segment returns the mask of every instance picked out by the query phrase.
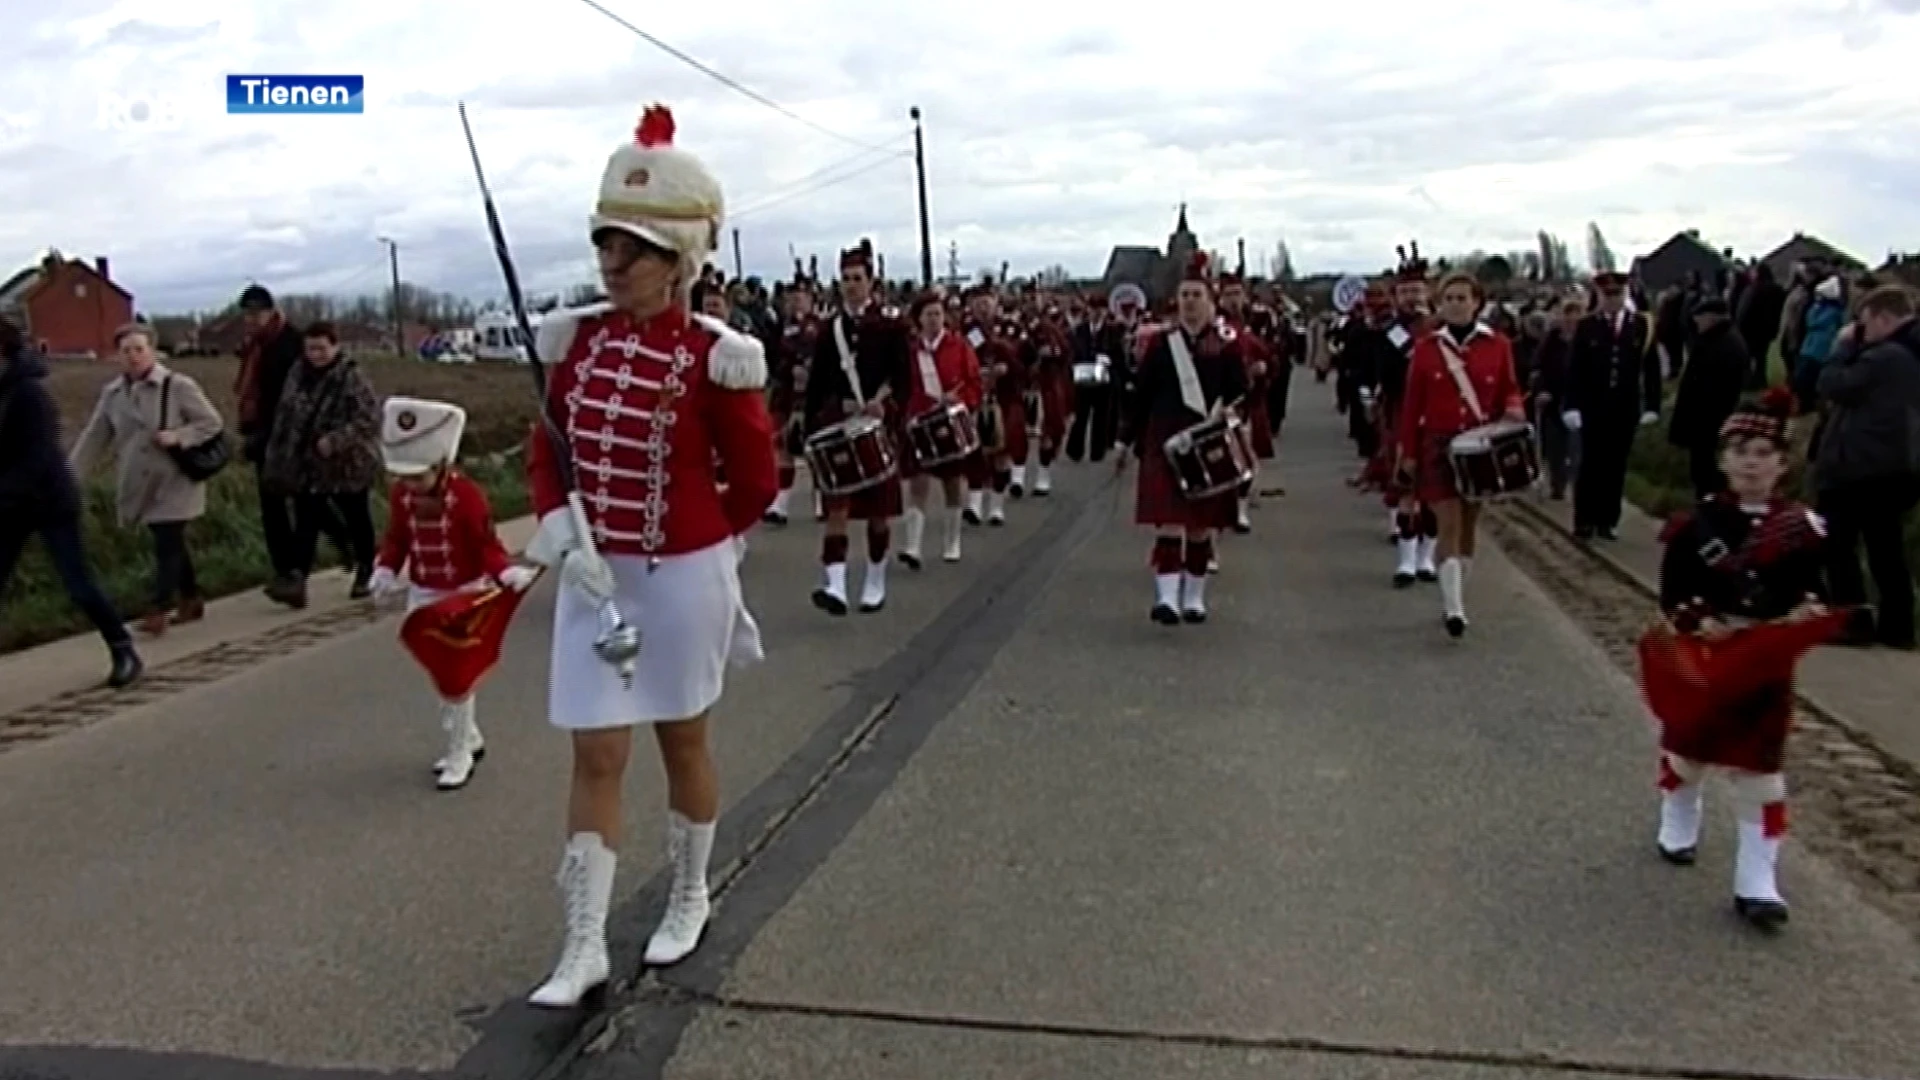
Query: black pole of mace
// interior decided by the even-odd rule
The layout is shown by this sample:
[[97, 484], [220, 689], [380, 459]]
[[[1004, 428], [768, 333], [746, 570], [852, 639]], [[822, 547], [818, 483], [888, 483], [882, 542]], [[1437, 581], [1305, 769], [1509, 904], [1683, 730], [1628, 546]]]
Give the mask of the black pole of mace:
[[931, 288], [933, 283], [933, 261], [930, 236], [930, 225], [923, 131], [921, 123], [921, 112], [917, 105], [910, 108], [910, 116], [914, 124], [915, 160], [917, 176], [921, 264], [924, 288]]

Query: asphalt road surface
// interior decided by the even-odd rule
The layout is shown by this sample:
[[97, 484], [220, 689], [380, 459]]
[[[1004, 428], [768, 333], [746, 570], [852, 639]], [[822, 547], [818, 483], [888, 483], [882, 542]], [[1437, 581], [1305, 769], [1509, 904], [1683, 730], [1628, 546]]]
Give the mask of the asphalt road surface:
[[[0, 758], [0, 1078], [287, 1080], [387, 1076], [703, 1080], [1205, 1078], [1912, 1077], [1920, 1074], [1920, 947], [1815, 859], [1790, 847], [1782, 870], [1795, 921], [1782, 939], [1756, 938], [1729, 913], [1731, 823], [1717, 804], [1699, 866], [1681, 871], [1653, 856], [1651, 742], [1630, 683], [1495, 551], [1483, 551], [1471, 586], [1469, 638], [1447, 640], [1432, 587], [1394, 593], [1378, 504], [1342, 487], [1353, 463], [1320, 388], [1300, 379], [1284, 448], [1286, 497], [1266, 500], [1254, 536], [1228, 540], [1207, 626], [1152, 626], [1144, 542], [1102, 468], [1068, 469], [1054, 499], [1017, 503], [1011, 528], [971, 530], [965, 563], [897, 573], [885, 613], [832, 620], [809, 607], [818, 535], [810, 522], [756, 533], [746, 575], [771, 658], [732, 681], [717, 727], [727, 806], [716, 857], [721, 907], [701, 953], [669, 974], [625, 981], [594, 1016], [539, 1014], [517, 1003], [554, 959], [565, 742], [542, 721], [549, 586], [531, 599], [479, 708], [491, 753], [466, 792], [436, 795], [426, 771], [440, 735], [430, 695], [384, 624]], [[628, 977], [662, 898], [660, 776], [638, 755], [613, 933]]]

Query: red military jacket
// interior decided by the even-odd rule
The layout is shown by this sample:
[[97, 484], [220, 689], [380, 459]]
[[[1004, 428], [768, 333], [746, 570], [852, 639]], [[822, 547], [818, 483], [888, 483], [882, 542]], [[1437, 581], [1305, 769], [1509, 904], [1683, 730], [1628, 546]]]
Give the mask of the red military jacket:
[[[551, 316], [540, 330], [539, 356], [560, 358], [549, 370], [549, 414], [564, 436], [590, 526], [603, 554], [666, 556], [698, 551], [742, 533], [758, 521], [779, 490], [770, 419], [764, 396], [767, 368], [762, 344], [714, 319], [675, 306], [641, 323], [605, 304]], [[534, 508], [543, 515], [567, 502], [553, 445], [544, 431], [536, 430], [528, 454]], [[727, 484], [721, 486], [716, 470], [723, 469]]]
[[[1456, 343], [1446, 327], [1423, 335], [1415, 344], [1404, 386], [1397, 431], [1399, 445], [1409, 459], [1418, 460], [1422, 439], [1452, 436], [1507, 415], [1518, 415], [1524, 410], [1509, 340], [1483, 323], [1476, 323], [1463, 343]], [[1473, 389], [1478, 412], [1468, 406], [1448, 365], [1448, 347], [1459, 359], [1467, 381]]]
[[512, 561], [498, 536], [486, 495], [480, 485], [457, 471], [449, 469], [437, 493], [420, 493], [399, 482], [390, 486], [388, 526], [375, 564], [398, 575], [404, 567], [411, 582], [424, 589], [454, 590], [484, 577], [497, 577]]
[[912, 342], [909, 361], [907, 417], [916, 417], [937, 407], [949, 393], [954, 395], [971, 410], [977, 412], [982, 402], [982, 379], [980, 359], [964, 336], [951, 331], [944, 331], [932, 345], [917, 335]]

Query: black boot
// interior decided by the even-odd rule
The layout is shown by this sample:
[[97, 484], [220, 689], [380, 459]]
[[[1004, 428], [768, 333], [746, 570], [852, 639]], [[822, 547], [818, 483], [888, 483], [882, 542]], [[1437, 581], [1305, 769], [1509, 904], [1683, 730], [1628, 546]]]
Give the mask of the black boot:
[[121, 689], [131, 685], [139, 679], [144, 671], [144, 665], [130, 641], [110, 646], [111, 669], [107, 684], [110, 688]]
[[370, 565], [356, 567], [349, 599], [358, 600], [368, 599], [371, 595], [370, 582], [374, 568]]

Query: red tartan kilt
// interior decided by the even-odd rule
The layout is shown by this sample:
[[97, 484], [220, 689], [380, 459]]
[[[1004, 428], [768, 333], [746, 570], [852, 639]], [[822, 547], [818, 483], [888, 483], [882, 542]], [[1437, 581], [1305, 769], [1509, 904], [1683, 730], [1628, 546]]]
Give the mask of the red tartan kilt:
[[1017, 398], [1013, 401], [1001, 400], [1002, 424], [1005, 435], [1005, 445], [1000, 455], [1015, 464], [1026, 461], [1029, 451], [1028, 423], [1023, 401]]
[[1203, 500], [1190, 500], [1181, 493], [1175, 474], [1162, 449], [1162, 444], [1173, 432], [1162, 424], [1150, 424], [1142, 445], [1144, 452], [1137, 463], [1135, 522], [1140, 525], [1216, 529], [1230, 529], [1237, 523], [1238, 497], [1234, 490]]
[[1449, 449], [1453, 434], [1443, 435], [1425, 435], [1420, 445], [1421, 452], [1414, 464], [1414, 481], [1411, 494], [1422, 504], [1429, 506], [1460, 498], [1450, 458]]
[[884, 521], [900, 516], [903, 511], [903, 497], [899, 477], [892, 477], [874, 486], [844, 497], [823, 496], [823, 507], [831, 514], [844, 507], [850, 520], [871, 521]]
[[1271, 428], [1270, 415], [1264, 390], [1251, 397], [1243, 414], [1251, 436], [1251, 444], [1255, 457], [1261, 460], [1273, 460], [1276, 456], [1276, 446]]
[[1064, 439], [1073, 408], [1072, 386], [1070, 374], [1050, 373], [1040, 380], [1039, 388], [1043, 404], [1042, 411], [1042, 438], [1055, 444]]

